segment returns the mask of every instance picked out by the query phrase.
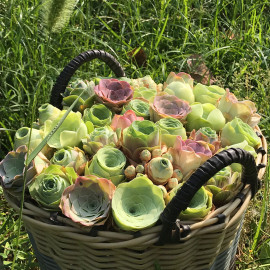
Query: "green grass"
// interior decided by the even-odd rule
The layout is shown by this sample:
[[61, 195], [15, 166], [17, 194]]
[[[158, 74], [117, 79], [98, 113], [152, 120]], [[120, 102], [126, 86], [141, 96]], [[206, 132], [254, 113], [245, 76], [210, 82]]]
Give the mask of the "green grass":
[[[11, 149], [15, 129], [30, 124], [36, 113], [36, 107], [49, 100], [51, 88], [57, 77], [67, 63], [81, 52], [91, 49], [102, 49], [112, 54], [120, 61], [128, 76], [134, 78], [149, 74], [158, 82], [163, 82], [170, 71], [188, 71], [187, 58], [193, 54], [201, 55], [219, 85], [230, 88], [237, 96], [250, 99], [255, 102], [262, 119], [260, 126], [265, 136], [270, 137], [270, 72], [269, 68], [270, 62], [270, 6], [269, 1], [254, 0], [180, 1], [172, 0], [162, 1], [152, 0], [86, 1], [82, 0], [78, 2], [69, 22], [59, 33], [49, 33], [42, 23], [39, 14], [41, 6], [40, 1], [3, 0], [0, 4], [0, 68], [1, 72], [0, 91], [0, 160]], [[265, 185], [253, 201], [248, 211], [240, 245], [237, 264], [239, 269], [252, 269], [260, 266], [260, 269], [268, 269], [269, 259], [262, 255], [266, 251], [270, 232], [269, 225], [269, 184], [265, 180]], [[0, 258], [9, 269], [15, 246], [15, 229], [19, 229], [17, 218], [7, 205], [1, 194], [0, 203]], [[23, 229], [19, 241], [19, 255], [16, 261], [15, 269], [35, 269], [36, 265], [31, 248]], [[102, 62], [94, 61], [84, 65], [76, 72], [76, 76], [87, 79], [96, 76], [112, 76], [110, 70]], [[129, 52], [137, 48], [142, 48], [147, 56], [147, 66], [139, 67], [130, 60]], [[38, 102], [33, 110], [33, 101]], [[263, 202], [265, 207], [261, 208]]]

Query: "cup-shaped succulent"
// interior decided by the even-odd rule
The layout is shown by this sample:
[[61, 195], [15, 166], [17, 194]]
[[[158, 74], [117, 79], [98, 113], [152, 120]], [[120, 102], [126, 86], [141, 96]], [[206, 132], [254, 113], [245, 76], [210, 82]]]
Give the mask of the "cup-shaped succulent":
[[209, 103], [203, 103], [205, 104], [198, 103], [194, 103], [191, 107], [192, 111], [188, 114], [187, 119], [187, 131], [192, 131], [193, 129], [197, 130], [203, 127], [209, 127], [217, 131], [221, 130], [224, 126], [226, 121], [221, 111], [214, 106], [213, 104]]
[[197, 102], [204, 103], [210, 103], [214, 105], [216, 105], [217, 101], [225, 94], [225, 90], [222, 88], [216, 85], [211, 85], [209, 86], [198, 83], [193, 89], [194, 94], [196, 103]]
[[189, 104], [193, 103], [195, 100], [193, 92], [193, 80], [190, 75], [182, 72], [177, 74], [173, 72], [171, 72], [168, 77], [164, 86], [166, 85], [166, 87], [163, 92], [167, 92], [170, 95], [174, 95], [180, 99], [185, 100], [189, 102]]
[[46, 120], [50, 119], [51, 120], [55, 120], [53, 119], [57, 118], [61, 111], [62, 110], [60, 110], [52, 105], [48, 103], [44, 103], [46, 104], [41, 105], [38, 110], [39, 114], [39, 124], [42, 125], [44, 124]]
[[221, 98], [218, 103], [218, 108], [224, 115], [227, 121], [231, 121], [232, 120], [236, 117], [241, 119], [242, 121], [246, 123], [252, 127], [256, 126], [259, 122], [261, 117], [260, 115], [256, 113], [257, 110], [254, 103], [248, 100], [240, 101], [236, 98], [234, 94], [232, 93], [227, 89], [226, 92]]
[[150, 117], [151, 121], [156, 122], [162, 118], [171, 117], [171, 118], [175, 118], [183, 122], [191, 111], [191, 107], [190, 107], [188, 102], [184, 100], [182, 100], [173, 95], [163, 95], [159, 96], [155, 96], [153, 103], [150, 107]]
[[111, 127], [107, 126], [96, 128], [86, 137], [87, 138], [82, 139], [83, 147], [84, 151], [91, 155], [93, 155], [101, 148], [105, 146], [108, 146], [117, 147], [118, 145], [120, 135], [119, 132], [114, 132]]
[[77, 175], [72, 167], [65, 167], [58, 165], [53, 164], [48, 167], [39, 174], [35, 179], [29, 186], [29, 191], [32, 198], [39, 203], [40, 206], [45, 209], [51, 211], [60, 211], [59, 206], [61, 197], [63, 192], [65, 188], [73, 184], [77, 176]]
[[[182, 220], [200, 220], [204, 218], [210, 211], [211, 210], [213, 205], [212, 200], [212, 193], [207, 190], [203, 187], [201, 187], [195, 194], [189, 204], [186, 210], [182, 211], [178, 217]], [[166, 198], [166, 204], [168, 204], [171, 200], [181, 188], [183, 184], [181, 184], [183, 183], [179, 184], [171, 190]]]
[[91, 175], [86, 176], [81, 176], [77, 178], [74, 184], [70, 186], [65, 189], [61, 198], [60, 207], [64, 215], [68, 217], [75, 222], [88, 227], [103, 225], [106, 221], [109, 216], [111, 205], [112, 198], [114, 194], [115, 190], [115, 186], [110, 180]]
[[0, 163], [0, 181], [3, 189], [12, 195], [16, 197], [20, 197], [23, 190], [24, 182], [24, 173], [26, 174], [25, 181], [27, 187], [36, 174], [36, 171], [33, 160], [26, 168], [24, 163], [25, 163], [27, 155], [27, 147], [24, 145], [19, 147], [14, 151], [9, 152], [5, 157]]
[[[29, 151], [31, 152], [42, 142], [43, 138], [43, 132], [40, 130], [32, 128], [32, 129], [28, 127], [21, 127], [16, 131], [14, 139], [14, 150], [16, 150], [19, 146], [26, 145], [29, 143]], [[44, 147], [43, 151], [47, 150]], [[30, 142], [29, 140], [30, 138]]]
[[249, 145], [255, 148], [259, 146], [260, 144], [260, 139], [257, 135], [255, 131], [246, 123], [244, 123], [241, 119], [236, 117], [225, 125], [221, 132], [221, 143], [223, 147], [235, 144], [240, 143], [245, 140], [247, 141]]
[[51, 160], [51, 164], [55, 164], [60, 165], [66, 167], [73, 167], [75, 171], [78, 175], [80, 175], [84, 172], [84, 168], [86, 164], [87, 160], [88, 161], [85, 155], [84, 151], [83, 151], [77, 147], [71, 148], [73, 147], [68, 147], [65, 149], [61, 149], [55, 152]]
[[[82, 116], [80, 112], [76, 112], [76, 113], [71, 111], [68, 115], [64, 121], [53, 135], [48, 142], [48, 145], [53, 148], [60, 149], [69, 146], [71, 147], [80, 145], [81, 139], [86, 138], [87, 132], [87, 128], [85, 124], [82, 119]], [[54, 128], [58, 123], [65, 113], [67, 111], [63, 110], [56, 119], [52, 120], [49, 119], [45, 121], [44, 128], [44, 136], [47, 136]]]
[[121, 81], [117, 79], [100, 79], [99, 84], [95, 86], [94, 90], [98, 100], [105, 105], [110, 108], [115, 112], [118, 113], [122, 111], [122, 107], [126, 104], [132, 99], [133, 95], [133, 91], [130, 84], [125, 81]]
[[160, 148], [161, 141], [159, 128], [152, 122], [148, 120], [141, 121], [135, 121], [127, 128], [123, 130], [123, 134], [122, 143], [123, 150], [126, 155], [133, 160], [138, 163], [140, 163], [140, 159], [139, 157], [141, 152], [145, 149], [151, 151], [155, 148]]
[[125, 177], [124, 170], [126, 163], [126, 158], [125, 156], [119, 149], [108, 146], [103, 148], [102, 148], [94, 155], [92, 159], [89, 163], [85, 168], [85, 175], [95, 175], [111, 180], [114, 184], [116, 186], [121, 182], [123, 181]]
[[159, 217], [165, 206], [163, 197], [163, 193], [159, 187], [155, 185], [145, 176], [140, 176], [135, 178], [129, 182], [120, 184], [116, 189], [112, 201], [112, 209], [113, 217], [114, 221], [119, 228], [128, 231], [136, 231], [151, 227], [156, 223]]
[[110, 125], [112, 120], [112, 114], [111, 110], [106, 107], [105, 105], [101, 104], [95, 104], [90, 108], [86, 108], [83, 113], [83, 120], [85, 123], [89, 121], [93, 123], [94, 127], [102, 127], [108, 125]]
[[150, 106], [146, 101], [139, 99], [132, 99], [128, 104], [123, 107], [122, 113], [126, 112], [127, 110], [131, 110], [135, 112], [136, 116], [142, 117], [146, 120], [150, 119], [150, 115], [149, 110]]
[[156, 125], [160, 128], [161, 134], [161, 142], [165, 144], [169, 147], [171, 147], [174, 145], [176, 138], [176, 137], [180, 135], [183, 139], [186, 139], [187, 138], [186, 133], [186, 131], [182, 124], [178, 119], [172, 118], [163, 118], [156, 122]]
[[173, 168], [172, 163], [168, 159], [161, 157], [158, 157], [151, 159], [149, 163], [147, 163], [145, 167], [147, 176], [152, 180], [154, 184], [158, 185], [162, 185], [166, 184], [173, 174]]

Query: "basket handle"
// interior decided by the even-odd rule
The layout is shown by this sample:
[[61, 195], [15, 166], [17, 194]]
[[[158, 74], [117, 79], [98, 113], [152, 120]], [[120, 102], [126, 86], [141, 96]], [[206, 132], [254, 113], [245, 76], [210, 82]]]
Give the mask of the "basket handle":
[[219, 171], [225, 167], [230, 165], [233, 163], [240, 163], [243, 167], [241, 180], [244, 184], [250, 184], [251, 191], [253, 197], [258, 190], [260, 186], [260, 182], [254, 157], [248, 152], [242, 149], [238, 148], [230, 148], [216, 154], [199, 167], [183, 185], [182, 187], [176, 194], [169, 203], [161, 214], [160, 219], [162, 223], [162, 228], [157, 245], [161, 245], [167, 242], [171, 239], [171, 234], [173, 227], [180, 212], [185, 210], [188, 206], [193, 197], [198, 190], [212, 177]]
[[64, 92], [71, 78], [77, 69], [83, 64], [97, 58], [101, 60], [107, 64], [111, 70], [115, 73], [116, 77], [124, 77], [125, 73], [119, 62], [110, 54], [104, 51], [100, 50], [90, 50], [80, 54], [68, 63], [68, 64], [63, 70], [58, 77], [55, 84], [52, 89], [50, 100], [50, 103], [57, 108], [62, 109], [62, 100], [63, 98], [61, 94]]

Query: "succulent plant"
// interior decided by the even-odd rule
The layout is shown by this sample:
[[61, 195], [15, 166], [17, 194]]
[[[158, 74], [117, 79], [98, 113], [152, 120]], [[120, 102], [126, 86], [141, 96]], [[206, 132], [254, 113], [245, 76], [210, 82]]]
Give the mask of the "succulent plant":
[[44, 103], [46, 104], [41, 105], [38, 110], [39, 114], [39, 124], [42, 125], [44, 124], [46, 120], [53, 120], [55, 119], [59, 116], [60, 112], [62, 111], [52, 105], [48, 103]]
[[61, 149], [55, 152], [51, 160], [51, 164], [62, 165], [60, 166], [69, 167], [73, 167], [73, 168], [78, 175], [80, 175], [84, 172], [84, 168], [88, 160], [87, 159], [84, 152], [80, 149], [77, 147], [71, 148], [73, 147], [68, 147], [65, 149]]
[[0, 163], [0, 181], [2, 186], [7, 192], [16, 197], [20, 197], [23, 190], [24, 182], [24, 173], [26, 174], [25, 179], [25, 186], [29, 185], [29, 184], [36, 174], [36, 169], [34, 165], [34, 161], [32, 161], [26, 168], [25, 163], [27, 156], [27, 147], [24, 145], [19, 147], [14, 151], [9, 152], [5, 157]]
[[150, 115], [149, 110], [150, 106], [146, 101], [139, 99], [132, 99], [128, 104], [123, 107], [122, 113], [124, 113], [128, 110], [131, 110], [135, 112], [136, 116], [142, 117], [146, 120], [150, 119]]
[[[72, 147], [77, 146], [81, 143], [81, 139], [85, 138], [87, 134], [87, 128], [85, 124], [82, 119], [82, 116], [80, 112], [76, 112], [76, 113], [71, 111], [58, 129], [53, 135], [48, 142], [48, 145], [53, 148], [60, 149], [68, 146]], [[64, 115], [66, 111], [62, 110], [58, 117], [53, 120], [46, 120], [44, 126], [44, 136], [47, 136], [53, 129]]]
[[214, 106], [213, 104], [209, 103], [199, 104], [201, 103], [196, 103], [192, 105], [191, 106], [192, 111], [188, 114], [187, 119], [187, 131], [192, 131], [193, 129], [197, 130], [203, 127], [209, 127], [217, 131], [221, 130], [224, 126], [226, 121], [221, 111]]
[[98, 150], [98, 152], [94, 155], [92, 159], [89, 163], [85, 168], [85, 175], [97, 175], [97, 176], [111, 180], [116, 186], [125, 179], [124, 170], [126, 163], [126, 158], [125, 156], [119, 149], [108, 146]]
[[243, 122], [241, 119], [236, 117], [225, 125], [221, 132], [221, 143], [223, 147], [235, 144], [240, 143], [245, 140], [247, 141], [249, 145], [255, 148], [260, 145], [260, 139], [255, 132], [248, 124]]
[[122, 111], [122, 107], [126, 104], [132, 99], [133, 95], [133, 91], [129, 83], [115, 79], [100, 79], [99, 84], [95, 86], [94, 90], [96, 94], [97, 98], [97, 100], [113, 110], [114, 112], [118, 113]]
[[240, 101], [236, 98], [234, 94], [232, 93], [227, 89], [226, 92], [221, 98], [218, 103], [218, 108], [224, 115], [227, 121], [231, 121], [232, 120], [236, 117], [241, 119], [242, 121], [246, 123], [252, 127], [256, 126], [259, 122], [261, 117], [260, 115], [256, 113], [257, 110], [254, 103], [248, 100]]
[[86, 176], [81, 176], [77, 178], [74, 184], [66, 188], [63, 193], [61, 200], [60, 207], [63, 214], [71, 219], [75, 222], [89, 227], [103, 225], [106, 221], [109, 216], [111, 206], [111, 202], [113, 195], [115, 191], [115, 187], [113, 183], [107, 179], [91, 175]]
[[91, 155], [93, 155], [101, 148], [105, 146], [108, 146], [117, 147], [118, 145], [119, 140], [120, 136], [119, 132], [114, 132], [111, 127], [107, 126], [96, 128], [89, 134], [88, 134], [86, 138], [82, 139], [84, 151]]
[[144, 229], [152, 226], [158, 221], [159, 217], [165, 206], [163, 197], [163, 193], [159, 187], [154, 185], [146, 176], [141, 176], [135, 178], [129, 182], [120, 184], [116, 189], [115, 193], [112, 200], [112, 209], [113, 217], [114, 221], [119, 228], [128, 231], [136, 231]]
[[171, 117], [171, 118], [175, 118], [183, 122], [191, 111], [191, 107], [189, 106], [188, 102], [180, 99], [173, 95], [162, 95], [160, 96], [156, 96], [154, 100], [152, 105], [150, 107], [150, 119], [154, 122], [156, 122], [162, 118]]
[[47, 210], [52, 211], [60, 211], [59, 206], [61, 197], [64, 189], [73, 183], [77, 177], [77, 175], [72, 167], [65, 167], [58, 165], [53, 164], [48, 167], [39, 174], [35, 179], [29, 186], [29, 191], [32, 198], [39, 203], [41, 207]]
[[211, 85], [209, 86], [198, 83], [193, 89], [194, 94], [196, 103], [197, 102], [204, 103], [210, 103], [214, 105], [216, 105], [217, 101], [225, 94], [225, 90], [222, 88], [216, 85]]
[[172, 118], [163, 118], [156, 122], [156, 125], [160, 128], [161, 134], [161, 142], [165, 144], [169, 147], [172, 147], [174, 144], [176, 137], [180, 135], [183, 139], [186, 139], [186, 131], [182, 124], [178, 119]]

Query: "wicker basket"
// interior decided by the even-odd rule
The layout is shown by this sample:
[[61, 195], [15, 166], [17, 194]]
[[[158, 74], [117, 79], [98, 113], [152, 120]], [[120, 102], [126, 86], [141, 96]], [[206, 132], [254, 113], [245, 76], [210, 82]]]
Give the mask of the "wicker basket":
[[[85, 269], [89, 270], [108, 269], [145, 269], [175, 269], [198, 270], [202, 269], [219, 270], [229, 270], [233, 265], [244, 216], [250, 200], [254, 196], [260, 185], [260, 181], [264, 175], [267, 158], [266, 152], [267, 146], [265, 138], [261, 134], [257, 126], [258, 135], [261, 139], [261, 144], [257, 151], [258, 155], [255, 161], [252, 155], [241, 149], [231, 149], [220, 152], [208, 160], [194, 173], [161, 214], [159, 223], [155, 226], [135, 233], [125, 232], [102, 231], [94, 228], [89, 232], [85, 231], [78, 225], [67, 218], [51, 214], [28, 202], [24, 202], [23, 220], [42, 270], [52, 270], [63, 269], [70, 270]], [[232, 163], [239, 163], [243, 165], [242, 181], [245, 187], [231, 202], [211, 212], [203, 221], [190, 223], [177, 220], [179, 213], [186, 208], [196, 191], [211, 177], [220, 170]], [[51, 103], [61, 109], [62, 94], [75, 71], [84, 63], [96, 58], [103, 60], [113, 70], [117, 77], [124, 76], [124, 72], [118, 62], [110, 55], [102, 51], [95, 50], [82, 53], [68, 64], [58, 78], [52, 92]], [[6, 193], [5, 196], [11, 207], [18, 211], [20, 203]]]

